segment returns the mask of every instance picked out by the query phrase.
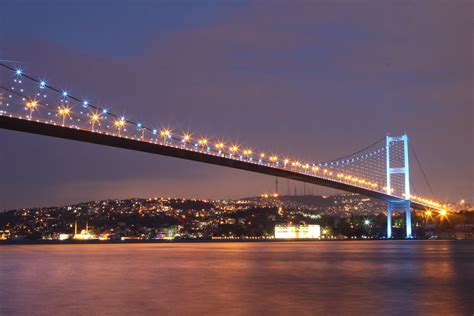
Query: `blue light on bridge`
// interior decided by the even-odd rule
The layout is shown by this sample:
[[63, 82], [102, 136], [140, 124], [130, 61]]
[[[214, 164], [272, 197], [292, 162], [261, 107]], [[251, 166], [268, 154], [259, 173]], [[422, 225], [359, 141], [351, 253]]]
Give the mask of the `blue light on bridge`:
[[83, 101], [83, 107], [86, 108], [88, 107], [89, 103], [87, 100], [85, 101]]
[[44, 89], [46, 86], [46, 81], [42, 80], [41, 80], [39, 85], [41, 89]]
[[67, 97], [68, 96], [68, 92], [67, 91], [63, 91], [62, 94], [63, 97]]
[[105, 109], [103, 109], [102, 112], [103, 114], [107, 114], [107, 110]]
[[17, 74], [15, 75], [21, 76], [23, 72], [23, 70], [19, 68], [17, 68], [15, 72]]

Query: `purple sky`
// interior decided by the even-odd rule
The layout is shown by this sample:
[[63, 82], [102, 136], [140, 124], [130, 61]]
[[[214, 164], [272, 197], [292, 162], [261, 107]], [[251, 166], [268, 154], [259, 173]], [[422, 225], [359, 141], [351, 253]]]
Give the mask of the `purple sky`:
[[[269, 152], [288, 153], [313, 161], [328, 160], [354, 151], [385, 135], [407, 132], [437, 196], [452, 201], [473, 198], [474, 175], [472, 1], [405, 1], [401, 2], [359, 1], [200, 1], [198, 6], [191, 1], [122, 1], [122, 5], [95, 4], [91, 1], [2, 1], [0, 16], [0, 59], [17, 60], [27, 72], [45, 77], [52, 84], [69, 90], [72, 94], [89, 98], [131, 118], [157, 126], [168, 126], [178, 131], [189, 129], [195, 133], [241, 142]], [[57, 205], [94, 199], [165, 196], [221, 198], [257, 195], [274, 187], [274, 178], [215, 166], [88, 144], [0, 130], [0, 210], [21, 207]], [[412, 162], [414, 183], [418, 194], [430, 195], [417, 166]], [[329, 192], [323, 188], [313, 187], [316, 193]], [[281, 186], [286, 193], [286, 180], [280, 180]]]

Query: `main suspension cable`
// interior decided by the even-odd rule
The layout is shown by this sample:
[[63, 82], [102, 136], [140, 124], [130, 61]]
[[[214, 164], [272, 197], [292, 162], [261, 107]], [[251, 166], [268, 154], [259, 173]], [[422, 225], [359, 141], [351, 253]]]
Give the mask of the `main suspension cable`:
[[410, 148], [414, 155], [416, 161], [421, 171], [425, 181], [427, 184], [431, 193], [433, 198], [434, 198], [434, 192], [431, 185], [423, 168], [419, 160], [412, 144], [410, 142]]

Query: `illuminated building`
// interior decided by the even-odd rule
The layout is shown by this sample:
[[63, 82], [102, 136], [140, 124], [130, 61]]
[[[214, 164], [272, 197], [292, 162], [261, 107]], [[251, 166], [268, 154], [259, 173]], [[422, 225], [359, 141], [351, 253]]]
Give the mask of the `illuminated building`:
[[73, 236], [73, 239], [76, 240], [86, 240], [97, 239], [96, 236], [93, 235], [89, 233], [88, 224], [86, 224], [86, 229], [81, 230], [81, 232], [79, 233], [77, 233], [77, 221], [75, 224], [75, 232]]
[[61, 240], [67, 240], [71, 238], [72, 238], [73, 235], [69, 234], [60, 233], [58, 239]]
[[159, 229], [156, 235], [155, 239], [169, 240], [173, 240], [178, 234], [178, 230], [174, 227], [169, 227], [171, 228], [163, 228]]
[[88, 230], [84, 230], [83, 228], [79, 234], [75, 234], [73, 237], [74, 240], [86, 240], [97, 239], [96, 236], [93, 235], [88, 232]]
[[320, 239], [320, 225], [300, 225], [296, 226], [292, 225], [275, 225], [275, 238], [278, 239]]
[[10, 236], [10, 230], [4, 229], [6, 230], [0, 230], [0, 240], [7, 240]]

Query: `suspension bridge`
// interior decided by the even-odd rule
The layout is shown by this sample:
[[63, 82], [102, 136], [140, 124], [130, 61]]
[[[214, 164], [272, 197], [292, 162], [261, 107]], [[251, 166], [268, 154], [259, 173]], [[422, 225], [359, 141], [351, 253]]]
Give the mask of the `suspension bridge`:
[[406, 238], [412, 238], [411, 209], [435, 211], [445, 215], [447, 211], [446, 206], [432, 199], [424, 198], [414, 194], [411, 189], [409, 161], [409, 140], [407, 134], [396, 136], [385, 136], [367, 147], [340, 158], [329, 161], [303, 161], [294, 157], [289, 157], [257, 151], [246, 146], [203, 137], [195, 137], [188, 133], [175, 133], [169, 129], [156, 129], [116, 114], [94, 103], [75, 96], [40, 79], [8, 64], [0, 63], [0, 70], [7, 75], [0, 75], [0, 128], [97, 144], [202, 162], [300, 181], [360, 194], [387, 202], [387, 238], [392, 238], [392, 212], [405, 210]]

